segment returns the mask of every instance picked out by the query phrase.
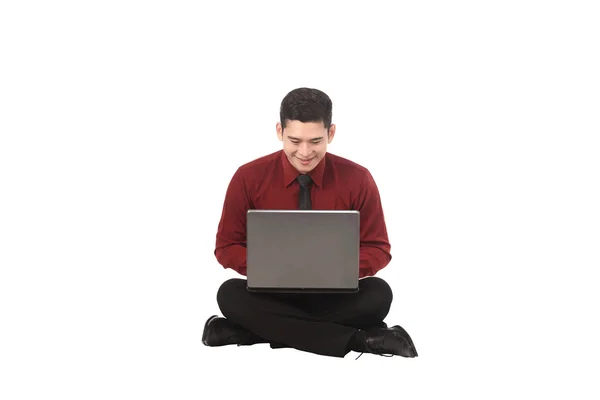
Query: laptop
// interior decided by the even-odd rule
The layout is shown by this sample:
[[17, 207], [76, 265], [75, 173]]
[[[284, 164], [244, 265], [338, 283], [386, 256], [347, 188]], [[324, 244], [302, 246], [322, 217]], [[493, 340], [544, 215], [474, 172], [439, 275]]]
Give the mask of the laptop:
[[252, 210], [247, 211], [247, 290], [256, 292], [312, 293], [350, 293], [358, 291], [360, 240], [360, 212], [355, 210]]

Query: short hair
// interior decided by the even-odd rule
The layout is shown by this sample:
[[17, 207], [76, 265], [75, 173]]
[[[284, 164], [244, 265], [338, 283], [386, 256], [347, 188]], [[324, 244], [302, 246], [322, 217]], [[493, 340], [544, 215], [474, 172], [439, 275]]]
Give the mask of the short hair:
[[302, 122], [322, 122], [328, 131], [332, 121], [332, 102], [329, 96], [321, 90], [303, 87], [292, 90], [283, 98], [280, 108], [280, 121], [284, 129], [286, 125], [286, 121], [296, 120]]

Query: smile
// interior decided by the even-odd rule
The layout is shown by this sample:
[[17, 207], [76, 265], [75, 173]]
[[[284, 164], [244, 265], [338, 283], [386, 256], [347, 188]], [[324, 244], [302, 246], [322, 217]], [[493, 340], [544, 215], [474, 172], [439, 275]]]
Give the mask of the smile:
[[299, 158], [297, 159], [299, 160], [301, 164], [305, 165], [309, 164], [312, 160], [313, 158], [306, 160]]

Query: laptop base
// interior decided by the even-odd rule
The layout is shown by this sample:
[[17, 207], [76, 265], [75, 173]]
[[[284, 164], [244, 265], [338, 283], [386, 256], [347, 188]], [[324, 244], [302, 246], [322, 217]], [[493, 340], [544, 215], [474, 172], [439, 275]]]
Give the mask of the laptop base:
[[246, 286], [247, 290], [254, 293], [275, 293], [296, 294], [300, 294], [304, 293], [309, 294], [349, 294], [356, 293], [360, 290], [358, 288], [259, 288]]

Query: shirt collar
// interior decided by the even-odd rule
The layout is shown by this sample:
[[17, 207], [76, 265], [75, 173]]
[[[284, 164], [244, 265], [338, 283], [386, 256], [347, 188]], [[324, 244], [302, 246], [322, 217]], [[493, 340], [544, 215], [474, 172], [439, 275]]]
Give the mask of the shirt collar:
[[[289, 161], [284, 151], [281, 149], [281, 154], [282, 164], [284, 176], [284, 186], [288, 186], [295, 180], [299, 173], [293, 166]], [[308, 174], [313, 180], [314, 184], [318, 187], [322, 187], [324, 171], [326, 162], [326, 154], [320, 161], [318, 165], [312, 170]]]

